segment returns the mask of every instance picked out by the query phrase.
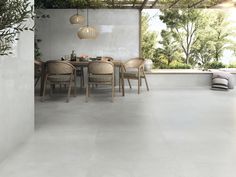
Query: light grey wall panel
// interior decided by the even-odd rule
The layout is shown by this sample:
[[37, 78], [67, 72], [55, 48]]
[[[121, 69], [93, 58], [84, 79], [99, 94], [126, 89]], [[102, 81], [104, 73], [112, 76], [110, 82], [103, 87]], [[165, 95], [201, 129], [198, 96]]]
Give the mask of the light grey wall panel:
[[14, 48], [15, 54], [11, 56], [0, 57], [0, 111], [0, 162], [14, 149], [20, 144], [24, 142], [28, 137], [32, 135], [34, 127], [34, 64], [33, 65], [34, 57], [34, 32], [25, 32], [20, 34], [20, 40], [16, 43]]
[[[139, 10], [105, 9], [89, 9], [89, 25], [95, 27], [99, 32], [99, 36], [94, 40], [82, 40], [77, 37], [77, 32], [81, 25], [70, 25], [69, 20], [70, 16], [74, 14], [77, 11], [74, 9], [58, 9], [56, 10], [41, 10], [41, 13], [47, 14], [51, 15], [49, 19], [41, 19], [37, 20], [36, 24], [37, 28], [36, 34], [38, 39], [39, 38], [43, 40], [40, 44], [40, 49], [43, 55], [42, 59], [46, 60], [57, 59], [70, 54], [72, 50], [75, 50], [77, 55], [102, 56], [111, 56], [117, 59], [125, 60], [139, 55]], [[80, 10], [80, 14], [86, 17], [86, 10]]]

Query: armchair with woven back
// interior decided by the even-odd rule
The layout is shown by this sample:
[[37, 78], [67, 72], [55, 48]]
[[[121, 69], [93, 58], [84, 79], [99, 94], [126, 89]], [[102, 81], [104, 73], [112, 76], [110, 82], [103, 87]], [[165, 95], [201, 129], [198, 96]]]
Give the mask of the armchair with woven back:
[[65, 61], [54, 60], [50, 60], [45, 63], [44, 79], [42, 100], [43, 102], [45, 96], [47, 84], [51, 85], [50, 86], [50, 93], [52, 93], [52, 88], [56, 85], [68, 85], [67, 102], [69, 102], [70, 95], [72, 86], [73, 85], [74, 92], [74, 96], [76, 96], [76, 68], [71, 64]]
[[143, 80], [144, 78], [146, 86], [148, 92], [149, 90], [149, 88], [146, 76], [144, 70], [144, 61], [146, 61], [142, 58], [133, 58], [124, 63], [121, 68], [120, 75], [120, 83], [122, 86], [122, 92], [123, 96], [125, 95], [124, 84], [124, 80], [127, 78], [130, 89], [132, 88], [130, 80], [137, 80], [138, 82], [138, 94], [140, 94], [140, 87], [142, 84], [142, 78]]
[[90, 62], [88, 65], [88, 71], [87, 76], [88, 74], [88, 80], [86, 90], [86, 103], [88, 100], [89, 95], [90, 97], [90, 86], [93, 85], [111, 85], [112, 93], [112, 101], [113, 103], [115, 94], [114, 89], [114, 64], [111, 62], [105, 60], [102, 60], [98, 61]]
[[41, 78], [43, 73], [41, 72], [43, 72], [44, 62], [40, 60], [34, 60], [34, 76], [35, 82], [35, 86], [36, 88], [37, 84]]

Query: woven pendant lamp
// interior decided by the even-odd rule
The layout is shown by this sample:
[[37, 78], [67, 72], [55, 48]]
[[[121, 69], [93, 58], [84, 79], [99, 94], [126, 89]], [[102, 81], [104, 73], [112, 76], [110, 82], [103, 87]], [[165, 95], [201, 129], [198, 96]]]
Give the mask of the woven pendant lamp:
[[70, 17], [70, 23], [73, 24], [83, 24], [84, 22], [84, 17], [80, 15], [79, 16], [78, 10], [77, 8], [77, 13], [74, 15]]
[[81, 27], [77, 34], [80, 39], [94, 39], [96, 38], [98, 33], [97, 34], [97, 30], [93, 27], [91, 27], [89, 26], [88, 17], [89, 19], [88, 12], [88, 8], [87, 11], [87, 26]]

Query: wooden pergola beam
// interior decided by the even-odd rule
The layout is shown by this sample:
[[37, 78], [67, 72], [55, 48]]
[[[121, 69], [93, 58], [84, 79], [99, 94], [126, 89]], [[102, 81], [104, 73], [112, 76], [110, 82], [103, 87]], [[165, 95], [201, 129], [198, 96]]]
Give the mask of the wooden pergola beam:
[[192, 8], [200, 4], [206, 0], [201, 0], [189, 6], [189, 8]]
[[176, 1], [172, 3], [169, 7], [170, 8], [171, 8], [177, 4], [180, 0], [176, 0]]
[[154, 8], [159, 1], [160, 0], [155, 0], [151, 7], [152, 8]]
[[208, 8], [212, 8], [213, 7], [221, 4], [229, 1], [230, 0], [221, 0], [221, 1], [215, 4], [210, 5]]
[[137, 0], [134, 0], [133, 2], [133, 6], [134, 8]]
[[143, 10], [145, 6], [148, 1], [149, 0], [144, 0], [140, 8], [141, 12]]

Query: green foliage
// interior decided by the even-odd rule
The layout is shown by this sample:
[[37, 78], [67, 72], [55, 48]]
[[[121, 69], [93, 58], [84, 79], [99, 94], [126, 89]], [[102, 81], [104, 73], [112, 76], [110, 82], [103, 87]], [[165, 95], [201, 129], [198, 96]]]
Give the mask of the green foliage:
[[35, 0], [35, 6], [37, 9], [40, 8], [54, 8], [58, 9], [69, 8], [85, 8], [92, 4], [94, 8], [95, 7], [102, 7], [104, 6], [101, 0], [95, 0], [91, 1], [85, 0]]
[[37, 59], [41, 59], [42, 53], [41, 55], [40, 49], [38, 44], [43, 40], [35, 38], [34, 49], [34, 53], [36, 61]]
[[183, 63], [180, 61], [176, 60], [172, 62], [172, 63], [168, 65], [167, 60], [165, 57], [166, 56], [161, 55], [159, 58], [155, 58], [154, 61], [154, 67], [160, 69], [191, 69], [191, 65], [184, 63]]
[[159, 54], [161, 53], [156, 52], [153, 59], [152, 60], [154, 64], [154, 68], [164, 69], [168, 68], [168, 62], [166, 61], [168, 61], [165, 55]]
[[167, 65], [170, 65], [172, 61], [179, 59], [181, 54], [179, 53], [181, 52], [180, 48], [177, 43], [174, 39], [172, 35], [173, 35], [171, 31], [163, 30], [162, 30], [161, 34], [162, 40], [158, 43], [162, 46], [158, 48], [157, 48], [154, 56], [162, 55], [166, 58], [167, 62]]
[[211, 32], [214, 37], [213, 39], [215, 43], [214, 56], [213, 56], [215, 61], [219, 61], [220, 59], [223, 55], [224, 50], [225, 50], [229, 47], [227, 47], [231, 42], [228, 37], [231, 35], [232, 35], [232, 30], [233, 29], [229, 28], [229, 23], [230, 22], [226, 21], [226, 17], [224, 13], [223, 12], [219, 12], [213, 17], [212, 18], [212, 22], [210, 25], [210, 26], [212, 30]]
[[[116, 1], [110, 0], [105, 1], [99, 0], [35, 0], [36, 7], [39, 8], [74, 8], [79, 7], [81, 8], [89, 6], [92, 7], [99, 7], [97, 8], [104, 7], [109, 7], [107, 8], [119, 7], [124, 6], [122, 7], [127, 7], [128, 3], [132, 8], [133, 4], [135, 6], [141, 3], [143, 1], [129, 0], [120, 0]], [[174, 7], [183, 8], [193, 7], [195, 6], [198, 8], [212, 7], [223, 0], [202, 0], [199, 4], [199, 0], [183, 0], [179, 1], [173, 0], [161, 0], [157, 1], [158, 6], [160, 6], [167, 9], [168, 8], [174, 3]]]
[[214, 62], [210, 62], [205, 65], [205, 69], [216, 69], [225, 68], [226, 67], [222, 62], [216, 61], [212, 61]]
[[23, 31], [28, 30], [34, 31], [33, 27], [29, 27], [24, 24], [24, 23], [29, 17], [33, 18], [33, 9], [31, 5], [30, 4], [29, 0], [6, 0], [4, 1], [0, 1], [0, 22], [1, 20], [0, 27], [0, 55], [7, 55], [12, 54], [11, 50], [11, 46], [14, 41], [18, 40], [17, 34], [18, 34]]
[[236, 68], [236, 60], [235, 62], [231, 62], [228, 66], [228, 68]]
[[[34, 56], [36, 60], [41, 59], [42, 53], [40, 52], [39, 43], [43, 40], [39, 39], [35, 34], [34, 41]], [[45, 14], [39, 10], [37, 10], [35, 11], [36, 15], [36, 19], [38, 20], [42, 20], [49, 19], [50, 17], [50, 15], [49, 14]], [[37, 31], [37, 29], [34, 30]]]
[[150, 32], [148, 29], [149, 26], [148, 23], [150, 17], [146, 14], [145, 13], [142, 17], [142, 34], [141, 38], [142, 36], [142, 56], [147, 59], [152, 59], [154, 55], [155, 51], [155, 47], [157, 42], [157, 33], [155, 32]]
[[214, 50], [215, 48], [213, 39], [215, 39], [209, 34], [211, 34], [210, 31], [200, 31], [198, 35], [198, 39], [194, 45], [193, 46], [191, 59], [190, 59], [192, 64], [195, 65], [197, 65], [203, 68], [205, 68], [207, 64], [213, 60], [214, 56]]
[[224, 67], [220, 61], [222, 57], [225, 50], [233, 51], [236, 56], [236, 42], [231, 40], [236, 38], [235, 30], [227, 19], [227, 16], [223, 12], [193, 9], [186, 9], [182, 10], [178, 9], [165, 9], [161, 10], [162, 14], [159, 18], [166, 24], [167, 28], [166, 30], [162, 30], [161, 35], [162, 39], [160, 40], [153, 56], [154, 66], [160, 68], [175, 68], [170, 66], [174, 64], [172, 63], [177, 61], [181, 63], [185, 63], [193, 68], [197, 66], [205, 69], [208, 68], [220, 68]]
[[191, 69], [191, 65], [184, 63], [178, 62], [174, 62], [170, 64], [169, 69]]
[[168, 29], [172, 32], [172, 35], [182, 49], [183, 54], [184, 52], [185, 58], [185, 63], [188, 64], [192, 53], [193, 53], [192, 48], [192, 47], [197, 40], [197, 38], [196, 34], [198, 30], [203, 24], [200, 19], [202, 15], [199, 10], [193, 9], [185, 9], [181, 10], [177, 9], [164, 9], [166, 10], [162, 10], [163, 15], [160, 16], [160, 19], [166, 24]]

